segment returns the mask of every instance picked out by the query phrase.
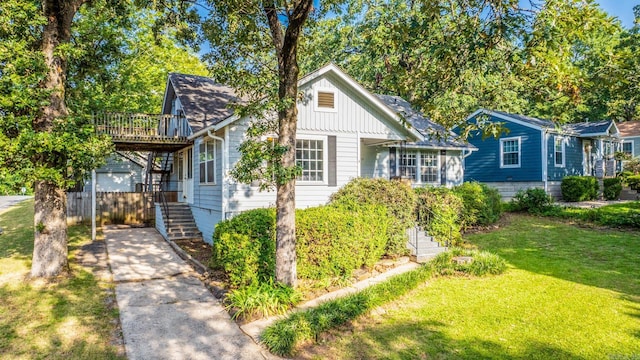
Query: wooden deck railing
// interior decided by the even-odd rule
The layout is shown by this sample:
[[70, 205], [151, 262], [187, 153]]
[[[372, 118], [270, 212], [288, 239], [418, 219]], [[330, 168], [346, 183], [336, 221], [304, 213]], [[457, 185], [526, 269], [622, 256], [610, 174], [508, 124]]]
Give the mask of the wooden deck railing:
[[176, 115], [133, 114], [115, 113], [94, 114], [94, 125], [98, 134], [105, 134], [111, 136], [114, 140], [121, 139], [133, 139], [142, 140], [163, 139], [167, 140], [172, 139], [186, 139], [191, 133], [189, 125], [185, 117]]

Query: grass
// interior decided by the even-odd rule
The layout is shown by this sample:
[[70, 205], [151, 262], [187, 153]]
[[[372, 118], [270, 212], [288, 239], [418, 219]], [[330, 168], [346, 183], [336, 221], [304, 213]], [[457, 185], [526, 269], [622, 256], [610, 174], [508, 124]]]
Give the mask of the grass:
[[[297, 350], [302, 342], [316, 340], [326, 332], [355, 319], [373, 309], [394, 300], [413, 289], [426, 280], [437, 274], [472, 274], [480, 276], [488, 274], [501, 274], [505, 269], [506, 265], [503, 259], [496, 255], [476, 250], [462, 249], [457, 248], [447, 252], [439, 254], [432, 262], [412, 271], [395, 276], [385, 281], [348, 296], [325, 302], [318, 307], [295, 313], [281, 320], [277, 321], [266, 329], [261, 336], [262, 341], [272, 353], [285, 356], [292, 356]], [[452, 260], [452, 256], [468, 256], [473, 257], [473, 262], [465, 264], [455, 264]]]
[[599, 208], [589, 209], [570, 207], [566, 207], [555, 206], [550, 208], [543, 212], [543, 215], [562, 218], [573, 219], [594, 223], [605, 226], [627, 228], [640, 228], [640, 202], [636, 201], [609, 205]]
[[471, 359], [486, 358], [493, 359], [516, 358], [539, 359], [639, 359], [640, 353], [640, 233], [580, 228], [551, 219], [512, 214], [507, 225], [496, 231], [468, 236], [467, 240], [481, 248], [496, 253], [508, 261], [510, 267], [504, 275], [482, 278], [441, 277], [432, 280], [392, 303], [383, 306], [385, 314], [367, 316], [326, 337], [323, 345], [309, 347], [300, 355], [305, 358], [371, 359]]
[[74, 256], [82, 245], [90, 242], [90, 229], [83, 227], [69, 227], [70, 274], [53, 280], [26, 280], [30, 267], [33, 248], [33, 201], [28, 201], [11, 210], [0, 215], [0, 225], [5, 231], [0, 237], [0, 320], [0, 359], [119, 359], [118, 349], [109, 342], [116, 330], [117, 310], [110, 308], [107, 304], [108, 295], [111, 291], [110, 285], [95, 278], [89, 269], [83, 268], [73, 261]]

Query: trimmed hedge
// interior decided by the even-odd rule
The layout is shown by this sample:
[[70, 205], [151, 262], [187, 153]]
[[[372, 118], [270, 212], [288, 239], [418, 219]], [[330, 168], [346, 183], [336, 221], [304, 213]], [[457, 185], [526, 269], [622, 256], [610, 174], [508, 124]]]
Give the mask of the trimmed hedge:
[[434, 239], [442, 244], [456, 245], [462, 240], [461, 232], [462, 228], [460, 220], [460, 215], [463, 211], [464, 207], [462, 199], [451, 190], [443, 187], [425, 187], [415, 189], [417, 196], [417, 212], [419, 217], [418, 221], [420, 226], [431, 235]]
[[525, 190], [522, 189], [517, 192], [511, 202], [511, 208], [516, 211], [525, 211], [534, 214], [541, 214], [553, 206], [553, 199], [544, 189], [536, 188], [529, 188]]
[[632, 176], [628, 176], [625, 181], [626, 181], [627, 185], [633, 190], [637, 190], [636, 191], [640, 190], [640, 175], [630, 175]]
[[380, 259], [385, 252], [389, 220], [387, 209], [379, 205], [364, 205], [354, 208], [328, 205], [296, 211], [296, 245], [298, 273], [299, 277], [309, 279], [319, 279], [343, 276], [350, 276], [352, 271], [363, 266], [371, 267]]
[[215, 268], [222, 269], [229, 277], [230, 284], [235, 287], [247, 286], [254, 283], [266, 282], [273, 278], [275, 271], [275, 209], [256, 209], [242, 213], [235, 217], [217, 224], [213, 236], [213, 251], [211, 265]]
[[[371, 266], [384, 255], [390, 218], [385, 207], [378, 205], [362, 205], [356, 208], [334, 205], [326, 205], [296, 211], [296, 237], [297, 269], [299, 278], [318, 279], [350, 275], [352, 270], [365, 266]], [[275, 209], [255, 209], [243, 213], [229, 220], [223, 221], [216, 226], [213, 238], [213, 246], [212, 265], [225, 271], [232, 286], [241, 287], [270, 281], [275, 275]]]
[[603, 195], [604, 199], [609, 200], [617, 200], [619, 197], [622, 190], [622, 178], [608, 178], [603, 180]]
[[562, 179], [561, 188], [563, 200], [570, 202], [575, 202], [593, 200], [597, 198], [599, 189], [599, 186], [596, 178], [591, 176], [567, 176]]
[[465, 228], [478, 225], [489, 225], [497, 222], [500, 218], [503, 211], [501, 201], [501, 196], [497, 189], [492, 188], [485, 184], [474, 182], [466, 182], [454, 188], [454, 193], [462, 199], [464, 207], [461, 217]]
[[410, 185], [400, 181], [381, 179], [356, 178], [345, 185], [330, 197], [330, 203], [348, 207], [354, 210], [363, 205], [382, 205], [387, 209], [391, 221], [387, 230], [387, 235], [386, 254], [392, 256], [407, 254], [406, 241], [406, 230], [415, 224], [414, 211], [412, 204], [415, 204], [416, 196]]

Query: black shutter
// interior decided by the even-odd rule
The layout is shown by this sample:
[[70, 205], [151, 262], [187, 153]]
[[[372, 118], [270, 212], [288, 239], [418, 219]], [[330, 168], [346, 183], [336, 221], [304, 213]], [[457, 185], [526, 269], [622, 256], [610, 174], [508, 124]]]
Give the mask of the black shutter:
[[397, 176], [396, 169], [397, 171], [396, 160], [396, 148], [392, 147], [390, 148], [389, 149], [389, 172], [390, 178], [393, 178]]
[[336, 171], [337, 167], [336, 156], [336, 136], [328, 136], [328, 185], [333, 187], [337, 186], [337, 176]]

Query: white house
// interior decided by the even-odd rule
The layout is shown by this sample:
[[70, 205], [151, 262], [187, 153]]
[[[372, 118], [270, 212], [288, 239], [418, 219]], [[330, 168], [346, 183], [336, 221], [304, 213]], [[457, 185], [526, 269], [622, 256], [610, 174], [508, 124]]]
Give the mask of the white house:
[[[410, 178], [415, 185], [453, 186], [462, 183], [464, 177], [463, 156], [475, 148], [454, 139], [455, 134], [449, 133], [412, 109], [408, 102], [398, 97], [372, 94], [332, 63], [300, 78], [299, 89], [303, 95], [298, 103], [296, 153], [298, 165], [302, 167], [302, 175], [296, 180], [296, 206], [302, 208], [325, 204], [331, 194], [355, 177]], [[261, 192], [254, 185], [237, 183], [228, 174], [240, 158], [238, 147], [243, 141], [251, 118], [236, 116], [227, 106], [236, 99], [233, 90], [204, 77], [179, 74], [169, 74], [162, 112], [186, 117], [188, 138], [193, 144], [173, 153], [173, 162], [170, 175], [171, 181], [177, 183], [178, 201], [188, 205], [198, 228], [207, 242], [211, 242], [214, 226], [222, 220], [246, 210], [270, 206], [275, 203], [275, 192]], [[157, 221], [156, 227], [166, 237], [168, 232], [163, 220]], [[447, 135], [443, 138], [429, 135], [434, 130]], [[157, 211], [162, 212], [164, 207], [158, 206]]]

